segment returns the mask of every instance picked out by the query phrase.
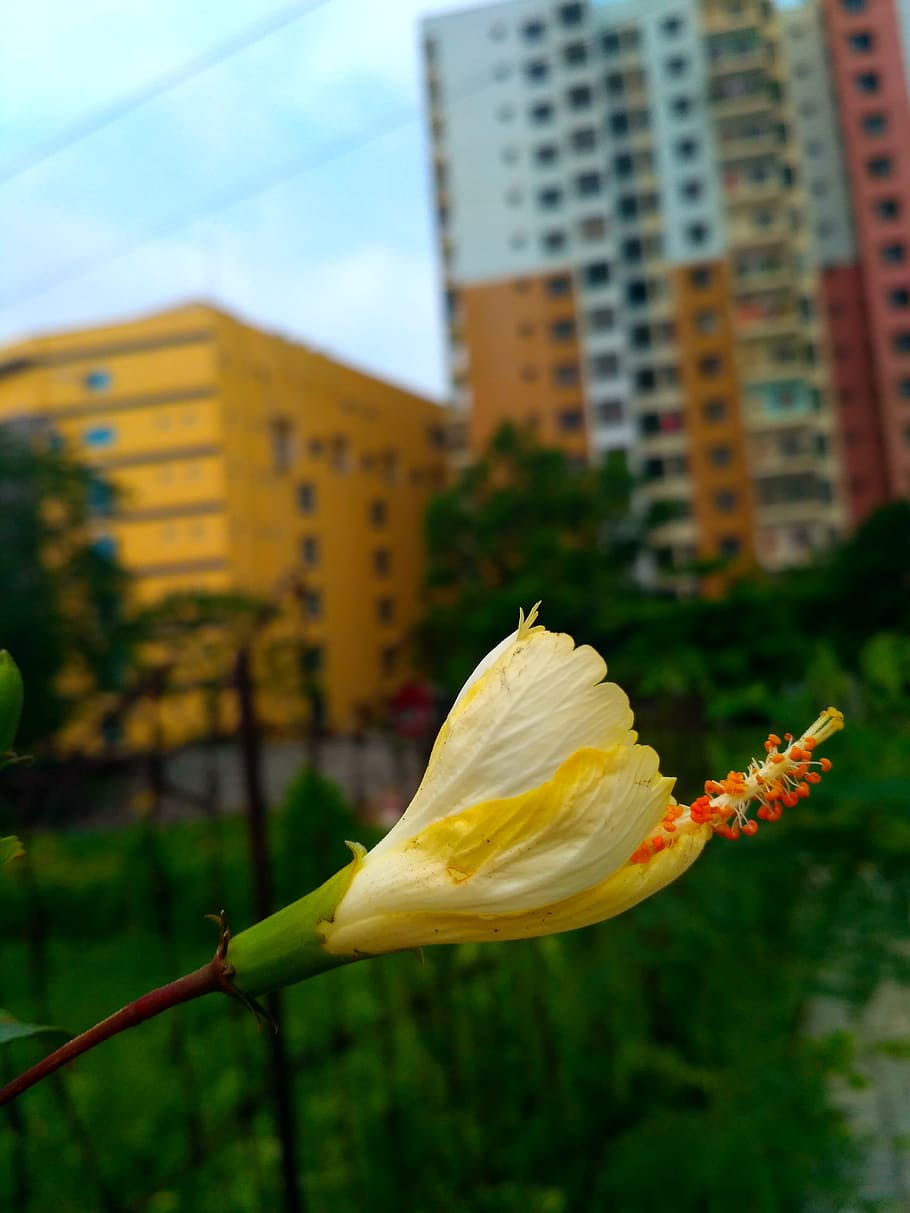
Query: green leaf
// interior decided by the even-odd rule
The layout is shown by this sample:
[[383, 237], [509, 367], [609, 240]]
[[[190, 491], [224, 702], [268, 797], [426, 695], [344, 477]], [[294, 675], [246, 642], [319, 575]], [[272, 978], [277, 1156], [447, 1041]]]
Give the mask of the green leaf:
[[63, 1039], [69, 1039], [71, 1034], [61, 1027], [55, 1026], [24, 1023], [18, 1021], [6, 1011], [0, 1008], [0, 1046], [7, 1044], [15, 1040], [38, 1036], [57, 1036]]
[[19, 839], [13, 836], [0, 838], [0, 864], [4, 864], [7, 862], [24, 854], [24, 849]]

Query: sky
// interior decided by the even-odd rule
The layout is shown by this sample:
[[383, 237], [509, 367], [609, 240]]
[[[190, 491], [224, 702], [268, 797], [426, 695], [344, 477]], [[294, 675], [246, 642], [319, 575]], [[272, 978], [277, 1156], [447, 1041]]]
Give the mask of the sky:
[[[419, 53], [419, 17], [471, 4], [469, 0], [247, 0], [98, 0], [33, 0], [4, 6], [0, 61], [0, 345], [34, 334], [134, 316], [189, 300], [209, 300], [270, 331], [279, 332], [438, 399], [445, 395], [443, 339]], [[278, 15], [299, 11], [301, 15], [277, 32], [90, 136], [18, 173], [24, 163], [75, 126], [224, 42]], [[273, 172], [281, 180], [273, 187], [193, 220]]]

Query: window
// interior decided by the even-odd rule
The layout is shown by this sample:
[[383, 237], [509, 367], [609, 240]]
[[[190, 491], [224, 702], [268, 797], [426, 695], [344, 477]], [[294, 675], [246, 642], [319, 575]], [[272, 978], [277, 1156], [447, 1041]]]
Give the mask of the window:
[[84, 431], [83, 436], [83, 441], [84, 445], [94, 448], [105, 447], [112, 445], [116, 438], [116, 431], [113, 426], [103, 425], [95, 425]]
[[599, 193], [601, 185], [601, 177], [599, 173], [595, 172], [586, 172], [578, 175], [575, 180], [576, 190], [580, 196], [591, 196]]
[[701, 198], [703, 190], [703, 184], [700, 179], [692, 178], [681, 182], [680, 187], [680, 193], [686, 201], [695, 201]]
[[300, 547], [302, 563], [308, 568], [316, 568], [319, 562], [319, 546], [318, 537], [311, 535], [307, 535], [302, 538]]
[[578, 66], [587, 62], [587, 46], [585, 42], [574, 42], [565, 45], [562, 50], [563, 60], [567, 66]]
[[698, 145], [697, 141], [691, 138], [685, 138], [677, 141], [675, 148], [676, 154], [680, 160], [692, 160], [697, 156], [698, 150]]
[[558, 157], [558, 147], [554, 144], [541, 144], [535, 150], [535, 159], [538, 164], [544, 166], [548, 166], [554, 164]]
[[386, 525], [387, 519], [387, 503], [380, 499], [371, 502], [369, 506], [369, 519], [372, 526], [377, 529]]
[[631, 306], [639, 306], [648, 302], [648, 284], [646, 280], [642, 279], [631, 279], [626, 284], [626, 297], [627, 303]]
[[107, 390], [111, 386], [112, 380], [112, 375], [108, 370], [99, 368], [97, 369], [92, 369], [83, 376], [82, 383], [87, 390], [93, 392], [99, 392]]
[[741, 542], [739, 538], [735, 536], [726, 536], [721, 538], [719, 545], [720, 551], [723, 556], [729, 558], [733, 558], [740, 554], [741, 548]]
[[891, 221], [897, 219], [900, 213], [900, 206], [898, 200], [894, 198], [886, 198], [876, 202], [874, 208], [876, 216], [883, 221]]
[[563, 230], [554, 229], [542, 234], [541, 243], [545, 252], [552, 253], [560, 252], [565, 249], [567, 242], [566, 234]]
[[552, 340], [559, 342], [570, 341], [575, 337], [576, 333], [575, 321], [570, 318], [561, 318], [550, 324], [550, 333]]
[[684, 74], [688, 67], [688, 62], [686, 58], [682, 56], [673, 56], [666, 61], [666, 70], [668, 75], [672, 77], [678, 77]]
[[672, 99], [670, 103], [671, 112], [678, 117], [685, 117], [692, 111], [692, 102], [690, 97], [684, 95], [680, 95]]
[[593, 103], [593, 91], [591, 87], [587, 85], [578, 85], [569, 89], [566, 94], [566, 99], [570, 108], [575, 109], [582, 109], [587, 108]]
[[543, 38], [545, 30], [544, 22], [538, 20], [532, 20], [525, 23], [521, 30], [523, 38], [527, 41], [533, 43], [539, 42]]
[[314, 484], [305, 482], [298, 485], [297, 492], [297, 499], [298, 509], [301, 513], [309, 515], [315, 513], [316, 509], [316, 490]]
[[553, 381], [558, 386], [564, 387], [577, 385], [579, 381], [579, 369], [577, 364], [573, 362], [571, 363], [561, 363], [553, 367], [552, 372]]
[[614, 329], [616, 321], [614, 309], [607, 307], [599, 307], [591, 310], [587, 315], [587, 324], [589, 329], [592, 333], [610, 331]]
[[895, 352], [902, 354], [910, 353], [910, 330], [905, 330], [895, 333], [892, 342]]
[[890, 176], [892, 169], [892, 162], [890, 157], [884, 156], [878, 156], [867, 161], [867, 172], [870, 177], [879, 179]]
[[861, 122], [862, 129], [866, 134], [877, 135], [884, 133], [887, 128], [887, 120], [884, 113], [877, 111], [863, 115]]
[[376, 600], [376, 609], [377, 619], [383, 623], [389, 623], [393, 622], [395, 614], [395, 604], [393, 599], [388, 597], [383, 597]]
[[723, 445], [719, 445], [709, 449], [709, 459], [713, 467], [718, 468], [724, 468], [729, 467], [732, 462], [732, 450], [729, 446]]
[[584, 267], [583, 274], [584, 281], [587, 286], [592, 287], [602, 286], [608, 284], [610, 280], [610, 268], [609, 263], [602, 261], [590, 263]]
[[704, 289], [710, 286], [712, 282], [712, 272], [710, 266], [698, 266], [689, 271], [689, 282], [692, 287], [698, 289]]
[[678, 15], [672, 15], [665, 18], [661, 23], [661, 32], [666, 37], [675, 37], [683, 30], [683, 21]]
[[737, 501], [736, 494], [731, 490], [719, 490], [714, 495], [714, 508], [719, 513], [727, 514], [731, 513], [735, 510]]
[[570, 143], [573, 150], [579, 152], [593, 150], [596, 146], [597, 141], [595, 129], [590, 127], [579, 128], [571, 132], [570, 139]]
[[563, 297], [569, 295], [571, 291], [571, 278], [567, 275], [562, 274], [560, 275], [553, 275], [546, 280], [546, 292], [549, 297]]
[[861, 73], [854, 77], [854, 82], [858, 91], [867, 94], [872, 94], [878, 92], [879, 88], [879, 76], [875, 71]]
[[558, 16], [561, 23], [566, 26], [576, 26], [581, 24], [583, 19], [583, 7], [582, 3], [576, 2], [563, 4], [558, 11]]
[[592, 378], [608, 378], [616, 376], [619, 372], [619, 359], [616, 353], [609, 352], [592, 355], [589, 364]]
[[708, 310], [697, 312], [695, 319], [695, 328], [699, 334], [711, 334], [717, 331], [719, 326], [719, 316], [716, 311]]
[[899, 309], [904, 309], [910, 306], [910, 290], [906, 287], [896, 287], [889, 292], [889, 303], [892, 308]]
[[88, 509], [93, 516], [100, 517], [109, 517], [114, 513], [115, 496], [112, 486], [106, 481], [98, 479], [92, 479], [88, 486]]
[[869, 31], [857, 31], [850, 34], [848, 38], [848, 44], [851, 50], [858, 53], [867, 52], [873, 49], [874, 43], [874, 35]]
[[384, 548], [379, 548], [374, 550], [372, 563], [374, 572], [377, 576], [384, 577], [390, 573], [391, 565], [391, 559], [389, 550]]
[[539, 190], [537, 199], [539, 206], [544, 209], [552, 209], [558, 207], [562, 199], [562, 190], [558, 187], [552, 186]]
[[581, 239], [588, 241], [598, 240], [604, 238], [606, 234], [607, 228], [605, 219], [601, 216], [589, 216], [579, 221], [578, 230]]
[[702, 414], [705, 421], [714, 424], [726, 420], [727, 412], [727, 405], [723, 400], [713, 399], [705, 402], [702, 406]]
[[601, 42], [601, 48], [605, 55], [612, 55], [616, 54], [620, 51], [621, 47], [620, 39], [618, 33], [611, 31], [602, 35]]
[[529, 113], [530, 118], [533, 123], [540, 125], [550, 122], [553, 118], [555, 113], [554, 106], [549, 102], [540, 102], [530, 108]]
[[623, 262], [628, 265], [634, 265], [638, 264], [643, 260], [644, 252], [644, 246], [642, 240], [638, 238], [631, 238], [623, 241], [621, 249], [621, 254]]
[[330, 445], [330, 457], [332, 466], [334, 470], [342, 472], [349, 470], [351, 463], [350, 445], [347, 439], [342, 435], [337, 435], [332, 438]]
[[303, 606], [306, 617], [311, 620], [317, 620], [321, 618], [323, 611], [323, 603], [321, 591], [313, 589], [309, 589], [304, 591], [303, 600]]
[[570, 432], [576, 432], [582, 430], [584, 423], [584, 417], [581, 409], [575, 408], [561, 411], [558, 419], [560, 429]]
[[541, 82], [547, 79], [549, 72], [549, 64], [544, 60], [534, 60], [526, 64], [524, 69], [526, 78], [531, 82]]
[[624, 422], [624, 409], [621, 401], [612, 399], [599, 402], [595, 405], [595, 411], [598, 422], [602, 424], [618, 424]]
[[900, 380], [898, 383], [898, 393], [902, 399], [910, 399], [910, 379], [905, 378]]
[[273, 418], [270, 422], [271, 459], [273, 472], [281, 474], [288, 471], [293, 460], [293, 430], [291, 422], [285, 418]]
[[634, 163], [633, 156], [629, 153], [623, 153], [618, 155], [614, 159], [614, 173], [617, 178], [622, 179], [628, 179], [634, 174]]
[[91, 542], [92, 549], [106, 559], [113, 561], [117, 555], [117, 541], [113, 536], [105, 534], [97, 537]]
[[848, 12], [855, 13], [864, 11], [866, 6], [865, 0], [842, 0], [842, 7]]
[[699, 222], [687, 226], [686, 231], [686, 236], [689, 243], [693, 245], [701, 245], [707, 242], [710, 232], [710, 230], [706, 224]]

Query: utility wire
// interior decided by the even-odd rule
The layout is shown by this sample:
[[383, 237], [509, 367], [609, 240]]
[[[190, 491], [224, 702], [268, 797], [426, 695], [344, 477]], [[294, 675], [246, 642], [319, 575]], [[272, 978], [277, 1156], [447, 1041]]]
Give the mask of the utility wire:
[[[371, 129], [338, 141], [318, 151], [295, 157], [259, 176], [214, 195], [200, 207], [169, 218], [150, 228], [137, 239], [130, 239], [101, 253], [70, 264], [60, 273], [26, 284], [22, 290], [0, 297], [0, 312], [67, 284], [178, 232], [199, 220], [224, 211], [278, 187], [286, 181], [348, 155], [405, 127], [420, 117], [420, 111], [412, 109], [384, 119]], [[474, 82], [447, 95], [447, 103], [457, 102], [497, 85], [486, 69]], [[610, 25], [610, 31], [637, 24], [634, 18]], [[677, 0], [670, 0], [654, 12], [678, 8]], [[584, 40], [590, 47], [600, 39], [598, 35]]]
[[0, 186], [8, 184], [22, 175], [192, 79], [206, 72], [327, 4], [330, 0], [299, 0], [293, 4], [241, 33], [226, 39], [209, 50], [153, 80], [135, 92], [97, 110], [36, 147], [9, 168], [0, 168]]

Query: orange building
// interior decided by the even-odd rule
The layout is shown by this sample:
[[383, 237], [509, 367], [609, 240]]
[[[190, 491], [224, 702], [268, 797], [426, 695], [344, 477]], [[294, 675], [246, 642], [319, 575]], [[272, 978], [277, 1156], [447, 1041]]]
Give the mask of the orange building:
[[697, 586], [699, 561], [725, 563], [733, 572], [757, 563], [769, 569], [804, 562], [836, 540], [848, 520], [830, 381], [819, 274], [810, 256], [804, 195], [785, 80], [779, 16], [769, 0], [571, 0], [510, 0], [430, 17], [423, 27], [438, 232], [445, 284], [453, 399], [472, 450], [480, 449], [503, 420], [523, 422], [574, 462], [623, 453], [639, 484], [636, 507], [663, 520], [651, 533], [652, 559], [642, 574], [681, 590]]

